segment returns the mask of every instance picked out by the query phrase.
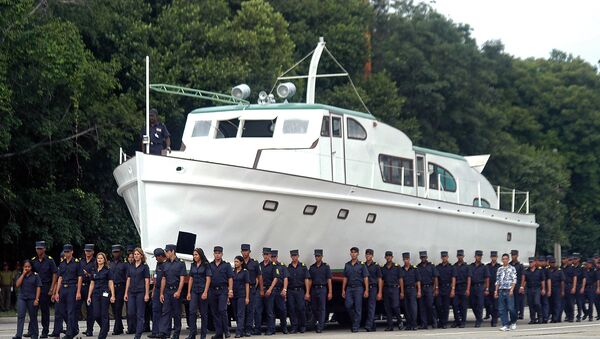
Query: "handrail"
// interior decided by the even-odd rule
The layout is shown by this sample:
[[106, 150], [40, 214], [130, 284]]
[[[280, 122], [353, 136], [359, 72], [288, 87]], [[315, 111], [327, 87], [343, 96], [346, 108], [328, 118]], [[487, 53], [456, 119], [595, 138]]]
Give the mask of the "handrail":
[[239, 105], [250, 105], [249, 101], [242, 99], [237, 98], [230, 95], [196, 89], [172, 85], [166, 84], [151, 84], [150, 89], [154, 91], [163, 93], [172, 94], [196, 98], [206, 100], [228, 104]]

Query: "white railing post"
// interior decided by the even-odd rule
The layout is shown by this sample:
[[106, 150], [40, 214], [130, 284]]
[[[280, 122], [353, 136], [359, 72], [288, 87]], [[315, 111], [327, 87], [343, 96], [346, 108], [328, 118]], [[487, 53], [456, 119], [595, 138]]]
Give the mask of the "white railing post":
[[122, 164], [123, 160], [122, 162], [123, 156], [123, 151], [121, 146], [119, 149], [119, 164]]
[[441, 200], [441, 174], [438, 173], [437, 177], [438, 187], [438, 199]]
[[500, 204], [501, 192], [501, 188], [499, 184], [497, 187], [497, 209], [500, 210]]
[[512, 191], [512, 201], [511, 212], [514, 213], [515, 209], [515, 199], [516, 191], [514, 188]]
[[146, 100], [146, 134], [144, 140], [146, 144], [146, 153], [149, 154], [150, 152], [150, 135], [149, 116], [150, 112], [149, 93], [150, 83], [149, 56], [146, 56], [146, 84], [145, 88]]
[[482, 206], [481, 201], [481, 184], [482, 183], [478, 182], [478, 187], [477, 185], [478, 193], [478, 204], [480, 208]]
[[458, 178], [456, 178], [456, 190], [457, 200], [457, 204], [460, 204], [460, 182]]
[[526, 194], [526, 214], [529, 214], [529, 191], [527, 191]]
[[404, 177], [405, 169], [402, 165], [401, 170], [401, 193], [404, 193]]

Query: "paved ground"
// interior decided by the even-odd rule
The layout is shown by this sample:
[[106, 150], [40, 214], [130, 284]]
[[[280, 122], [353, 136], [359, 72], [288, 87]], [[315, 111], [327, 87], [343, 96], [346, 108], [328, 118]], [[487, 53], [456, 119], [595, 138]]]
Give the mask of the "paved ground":
[[[478, 328], [473, 328], [473, 322], [468, 322], [466, 328], [460, 329], [431, 330], [407, 331], [383, 332], [384, 324], [379, 322], [378, 331], [373, 333], [362, 332], [355, 334], [350, 333], [349, 328], [344, 328], [334, 323], [328, 325], [327, 330], [319, 335], [313, 332], [293, 335], [279, 334], [268, 338], [299, 338], [308, 339], [317, 338], [321, 339], [326, 338], [402, 338], [425, 337], [452, 338], [502, 338], [506, 337], [549, 338], [581, 338], [600, 337], [600, 321], [589, 322], [536, 325], [527, 325], [525, 320], [521, 320], [516, 331], [502, 332], [495, 328], [489, 327], [489, 322], [485, 323], [484, 327]], [[12, 338], [16, 331], [16, 318], [0, 318], [0, 338]], [[120, 336], [109, 336], [109, 338], [133, 338], [129, 334]], [[188, 331], [184, 330], [180, 339], [187, 337]], [[80, 321], [80, 328], [85, 328], [85, 323]], [[147, 338], [145, 334], [142, 338]]]

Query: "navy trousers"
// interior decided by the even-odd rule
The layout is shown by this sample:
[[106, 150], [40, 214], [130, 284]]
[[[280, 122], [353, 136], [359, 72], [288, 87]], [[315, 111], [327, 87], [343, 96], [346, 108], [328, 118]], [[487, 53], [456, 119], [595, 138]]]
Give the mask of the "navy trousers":
[[576, 289], [575, 298], [575, 302], [577, 306], [577, 314], [576, 319], [579, 320], [584, 312], [584, 301], [585, 297], [584, 293], [580, 293], [581, 285], [580, 286], [578, 282], [578, 286]]
[[[41, 315], [41, 322], [42, 328], [41, 335], [48, 335], [49, 333], [50, 306], [51, 298], [48, 294], [51, 286], [46, 284], [42, 284], [39, 302], [39, 308]], [[31, 333], [31, 327], [28, 332]]]
[[162, 305], [160, 301], [160, 294], [157, 286], [157, 288], [152, 296], [151, 302], [152, 306], [152, 335], [157, 336], [161, 333], [160, 328], [160, 322], [162, 310]]
[[547, 322], [549, 318], [549, 316], [550, 310], [549, 312], [550, 307], [550, 303], [549, 298], [545, 295], [541, 297], [542, 321], [545, 322]]
[[274, 298], [275, 314], [279, 319], [280, 321], [280, 326], [283, 330], [287, 325], [287, 309], [286, 304], [285, 297], [281, 296], [281, 288], [277, 287], [273, 289]]
[[410, 328], [416, 328], [417, 326], [418, 309], [417, 302], [417, 289], [413, 286], [407, 286], [404, 291], [405, 317], [406, 315], [407, 326]]
[[457, 285], [455, 289], [455, 295], [453, 299], [453, 303], [454, 325], [460, 325], [464, 326], [466, 322], [468, 306], [467, 307], [466, 285], [461, 286]]
[[562, 312], [563, 302], [564, 302], [560, 292], [560, 286], [552, 286], [552, 293], [550, 298], [550, 310], [551, 318], [553, 322], [561, 322], [562, 318]]
[[[181, 310], [180, 299], [173, 296], [177, 289], [171, 289], [167, 288], [164, 293], [164, 302], [162, 305], [162, 310], [160, 324], [160, 333], [170, 337], [171, 327], [173, 331], [173, 335], [179, 335], [181, 330]], [[173, 320], [173, 327], [170, 326]]]
[[[256, 309], [258, 290], [250, 283], [250, 290], [249, 303], [246, 307], [246, 311], [244, 328], [246, 333], [250, 334], [254, 330], [255, 310]], [[256, 327], [260, 327], [260, 325]]]
[[377, 298], [378, 289], [377, 285], [373, 284], [369, 286], [369, 297], [365, 300], [366, 314], [365, 329], [375, 329], [375, 325], [374, 323], [375, 319], [376, 301], [377, 303], [376, 296]]
[[304, 331], [306, 327], [306, 310], [304, 297], [305, 293], [304, 289], [288, 289], [287, 301], [290, 320], [291, 326], [291, 330], [294, 331], [300, 330]]
[[421, 292], [422, 290], [422, 296], [418, 301], [420, 317], [421, 322], [421, 326], [427, 327], [431, 319], [431, 325], [435, 328], [437, 324], [437, 313], [434, 307], [435, 303], [433, 293], [434, 295], [433, 286], [429, 285], [430, 286], [423, 286]]
[[[144, 330], [145, 314], [145, 303], [144, 299], [145, 293], [143, 292], [128, 292], [127, 313], [127, 318], [130, 323], [135, 323], [135, 338], [140, 338]], [[127, 328], [131, 332], [134, 328]]]
[[438, 316], [438, 321], [441, 326], [445, 326], [448, 324], [450, 305], [451, 301], [450, 294], [450, 290], [451, 288], [449, 284], [448, 286], [440, 286], [440, 292], [436, 300], [436, 305]]
[[255, 316], [255, 326], [259, 331], [262, 323], [262, 317], [263, 309], [266, 314], [266, 333], [274, 333], [275, 331], [274, 299], [275, 300], [273, 292], [271, 295], [267, 296], [265, 292], [269, 289], [265, 287], [264, 290], [265, 295], [257, 305]]
[[59, 302], [61, 305], [62, 317], [66, 323], [66, 337], [74, 337], [76, 332], [78, 319], [77, 320], [78, 313], [76, 310], [77, 303], [76, 298], [76, 292], [77, 286], [74, 284], [66, 284], [61, 286], [59, 298]]
[[361, 286], [356, 287], [347, 287], [346, 292], [345, 307], [352, 321], [352, 330], [359, 330], [362, 313], [362, 301], [364, 292], [364, 288]]
[[490, 315], [491, 319], [491, 323], [494, 327], [498, 320], [498, 311], [497, 302], [495, 298], [494, 297], [494, 293], [493, 288], [494, 290], [495, 286], [491, 286], [489, 287], [493, 290], [488, 294], [488, 296], [484, 298], [485, 300], [485, 304], [486, 312]]
[[114, 284], [115, 294], [115, 302], [112, 306], [114, 321], [113, 332], [118, 333], [123, 333], [124, 327], [123, 329], [122, 315], [124, 302], [125, 286], [123, 282], [118, 284]]
[[[83, 283], [81, 289], [81, 299], [77, 302], [76, 309], [76, 316], [79, 321], [79, 317], [82, 312], [83, 307], [86, 311], [85, 319], [86, 323], [86, 333], [93, 333], [94, 319], [93, 309], [91, 305], [87, 305], [88, 294], [89, 290], [89, 282], [87, 283]], [[78, 320], [77, 322], [76, 332], [79, 332]]]
[[192, 292], [191, 297], [189, 309], [189, 318], [190, 334], [194, 336], [197, 335], [197, 316], [198, 310], [200, 313], [201, 323], [200, 332], [201, 336], [207, 336], [208, 314], [208, 299], [202, 301], [201, 297], [202, 293]]
[[572, 284], [565, 284], [565, 295], [563, 299], [563, 309], [565, 313], [565, 319], [568, 321], [573, 321], [574, 319], [574, 312], [575, 294], [571, 294]]
[[484, 284], [473, 284], [471, 288], [470, 301], [476, 320], [476, 324], [481, 324], [483, 321], [484, 296]]
[[315, 322], [316, 329], [323, 331], [322, 330], [324, 329], [327, 315], [326, 309], [327, 297], [327, 286], [313, 286], [311, 289], [311, 306]]
[[394, 316], [397, 320], [398, 324], [402, 323], [401, 322], [400, 309], [400, 299], [399, 297], [400, 293], [399, 286], [385, 286], [383, 290], [383, 297], [384, 309], [386, 313], [387, 327], [391, 329], [394, 325]]
[[[93, 293], [91, 306], [93, 319], [97, 322], [100, 327], [100, 331], [98, 337], [99, 339], [103, 339], [107, 338], [108, 333], [109, 329], [109, 310], [110, 300], [109, 296], [103, 296], [102, 293]], [[87, 331], [92, 332], [91, 326]]]
[[226, 287], [219, 288], [210, 288], [209, 294], [208, 298], [211, 311], [212, 311], [215, 328], [215, 336], [218, 337], [222, 336], [225, 334], [229, 333], [228, 324], [227, 307], [228, 291]]
[[34, 300], [25, 300], [21, 298], [18, 298], [17, 303], [17, 330], [16, 337], [22, 338], [23, 332], [24, 324], [27, 313], [30, 319], [28, 327], [29, 329], [29, 333], [33, 339], [37, 339], [39, 334], [39, 330], [37, 320], [37, 313], [38, 307], [34, 305]]
[[585, 300], [584, 301], [583, 305], [585, 306], [587, 302], [587, 306], [585, 308], [586, 315], [587, 315], [589, 320], [592, 321], [593, 319], [593, 310], [596, 299], [598, 297], [596, 294], [596, 286], [595, 284], [592, 286], [586, 287], [584, 293]]
[[527, 287], [526, 291], [527, 301], [529, 308], [530, 316], [530, 320], [533, 321], [541, 320], [541, 296], [539, 287]]
[[236, 336], [244, 336], [244, 331], [246, 311], [245, 297], [238, 297], [233, 299], [232, 303], [234, 308], [234, 312], [236, 316]]

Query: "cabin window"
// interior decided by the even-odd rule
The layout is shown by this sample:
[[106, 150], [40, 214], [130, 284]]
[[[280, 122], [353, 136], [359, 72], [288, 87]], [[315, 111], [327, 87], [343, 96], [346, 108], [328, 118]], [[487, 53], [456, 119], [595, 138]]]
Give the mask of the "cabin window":
[[342, 137], [342, 121], [340, 117], [333, 117], [332, 120], [332, 136], [335, 137]]
[[211, 125], [211, 121], [196, 121], [192, 132], [192, 137], [203, 137], [208, 136], [210, 129]]
[[489, 202], [487, 200], [483, 199], [475, 198], [473, 201], [473, 206], [486, 208], [490, 208], [491, 206]]
[[367, 134], [365, 129], [364, 128], [359, 122], [354, 119], [348, 117], [347, 122], [347, 129], [348, 139], [364, 140], [367, 138]]
[[216, 139], [222, 138], [236, 138], [239, 125], [240, 120], [237, 118], [234, 119], [221, 121], [218, 122], [218, 128]]
[[321, 136], [325, 137], [329, 137], [330, 135], [330, 117], [328, 116], [324, 116], [322, 121], [321, 132]]
[[242, 137], [272, 137], [276, 121], [276, 120], [245, 120], [242, 133]]
[[[413, 161], [409, 159], [380, 154], [379, 157], [379, 163], [383, 181], [386, 183], [408, 186], [413, 186]], [[402, 182], [402, 168], [404, 168], [404, 177]]]
[[305, 134], [307, 133], [309, 121], [308, 120], [292, 119], [288, 119], [290, 120], [285, 120], [283, 126], [283, 133], [286, 134]]
[[429, 181], [429, 185], [430, 189], [438, 190], [438, 174], [441, 185], [441, 189], [448, 192], [456, 192], [456, 182], [453, 176], [449, 171], [442, 167], [438, 165], [433, 163], [429, 163], [428, 168], [429, 166], [429, 174], [430, 172]]

